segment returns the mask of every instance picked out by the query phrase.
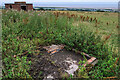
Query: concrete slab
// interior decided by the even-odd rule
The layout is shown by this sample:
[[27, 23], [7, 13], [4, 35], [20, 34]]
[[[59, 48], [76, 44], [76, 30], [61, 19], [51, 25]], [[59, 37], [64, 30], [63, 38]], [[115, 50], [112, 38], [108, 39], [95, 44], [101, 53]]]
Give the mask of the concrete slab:
[[[53, 79], [57, 78], [61, 78], [63, 74], [66, 74], [70, 76], [71, 75], [75, 76], [75, 73], [78, 69], [79, 71], [79, 66], [82, 65], [85, 67], [89, 64], [92, 64], [93, 66], [97, 63], [97, 59], [94, 57], [87, 55], [89, 54], [84, 53], [80, 54], [82, 53], [79, 51], [76, 52], [74, 49], [72, 51], [68, 51], [65, 49], [64, 48], [65, 45], [53, 45], [44, 47], [43, 48], [47, 50], [45, 50], [39, 51], [43, 54], [41, 55], [37, 55], [39, 56], [35, 57], [33, 62], [34, 62], [31, 69], [31, 73], [30, 74], [36, 73], [38, 74], [32, 76], [34, 77], [38, 77], [38, 76], [39, 71], [42, 71], [41, 77], [42, 76], [44, 80], [48, 78], [53, 78]], [[88, 60], [83, 64], [84, 63], [79, 64], [80, 59], [81, 61], [86, 60]], [[86, 59], [85, 60], [83, 56], [85, 56]], [[93, 67], [89, 67], [89, 69], [91, 68]]]

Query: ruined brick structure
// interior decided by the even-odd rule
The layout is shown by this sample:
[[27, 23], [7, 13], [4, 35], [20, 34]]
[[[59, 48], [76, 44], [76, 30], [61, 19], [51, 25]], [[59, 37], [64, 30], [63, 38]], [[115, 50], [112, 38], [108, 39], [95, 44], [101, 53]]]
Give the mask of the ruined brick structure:
[[6, 9], [14, 9], [19, 11], [22, 10], [28, 11], [29, 10], [33, 10], [33, 4], [26, 4], [26, 2], [15, 2], [14, 4], [10, 3], [6, 3], [5, 6]]

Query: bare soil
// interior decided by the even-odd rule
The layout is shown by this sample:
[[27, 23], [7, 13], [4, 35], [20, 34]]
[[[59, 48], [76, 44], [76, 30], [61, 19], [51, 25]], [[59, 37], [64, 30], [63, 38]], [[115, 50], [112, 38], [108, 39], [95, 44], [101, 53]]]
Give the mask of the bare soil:
[[[74, 70], [74, 68], [76, 72], [76, 70], [79, 66], [80, 64], [77, 63], [81, 60], [83, 61], [84, 59], [82, 55], [74, 52], [72, 51], [68, 51], [64, 49], [60, 51], [51, 55], [45, 50], [41, 50], [39, 55], [32, 57], [31, 58], [32, 63], [31, 68], [29, 72], [32, 77], [35, 78], [40, 78], [44, 79], [49, 78], [61, 78], [65, 75], [63, 74], [71, 75], [69, 74], [73, 72], [75, 73]], [[70, 66], [73, 66], [71, 69]], [[76, 76], [75, 74], [73, 75]], [[88, 57], [87, 59], [89, 59]]]

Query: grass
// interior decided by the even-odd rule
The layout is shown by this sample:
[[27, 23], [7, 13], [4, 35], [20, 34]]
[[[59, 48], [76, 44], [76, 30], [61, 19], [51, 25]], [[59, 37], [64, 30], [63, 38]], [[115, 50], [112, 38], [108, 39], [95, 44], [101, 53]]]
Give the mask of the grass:
[[[120, 66], [118, 62], [119, 62], [118, 47], [117, 43], [118, 37], [117, 39], [118, 32], [116, 27], [118, 23], [117, 13], [108, 13], [100, 12], [102, 13], [96, 12], [78, 12], [74, 11], [68, 12], [70, 11], [61, 12], [63, 11], [57, 12], [52, 12], [42, 11], [38, 12], [32, 11], [27, 12], [21, 11], [20, 12], [13, 10], [3, 10], [2, 21], [2, 48], [3, 68], [3, 78], [11, 78], [15, 77], [26, 78], [32, 78], [27, 71], [30, 69], [29, 65], [31, 65], [31, 61], [28, 60], [26, 56], [19, 57], [18, 55], [20, 55], [27, 51], [29, 55], [30, 54], [34, 54], [38, 47], [47, 45], [56, 44], [64, 44], [66, 45], [66, 49], [70, 50], [73, 48], [80, 51], [84, 52], [92, 56], [94, 56], [99, 60], [98, 63], [91, 71], [87, 72], [81, 72], [77, 74], [81, 76], [87, 75], [86, 78], [97, 78], [114, 77], [118, 77], [120, 72], [119, 69]], [[96, 16], [96, 20], [90, 20], [90, 18], [94, 19], [95, 19]], [[89, 16], [89, 19], [86, 20], [87, 16]], [[109, 23], [107, 26], [107, 22]], [[84, 73], [83, 75], [80, 73]], [[82, 18], [80, 17], [83, 16]]]

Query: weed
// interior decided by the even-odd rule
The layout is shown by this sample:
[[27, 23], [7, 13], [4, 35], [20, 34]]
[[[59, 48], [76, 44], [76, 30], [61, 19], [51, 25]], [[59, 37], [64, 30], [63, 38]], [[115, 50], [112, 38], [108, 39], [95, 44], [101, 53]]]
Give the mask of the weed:
[[[97, 65], [88, 73], [85, 69], [86, 68], [82, 68], [79, 72], [78, 76], [84, 78], [90, 78], [88, 77], [97, 78], [115, 76], [119, 76], [119, 67], [120, 67], [118, 63], [118, 54], [115, 54], [113, 48], [117, 43], [117, 37], [116, 39], [117, 34], [116, 27], [115, 30], [113, 26], [117, 27], [116, 26], [116, 24], [109, 24], [109, 29], [106, 24], [108, 21], [106, 23], [106, 19], [108, 19], [109, 15], [108, 16], [104, 16], [104, 14], [101, 14], [95, 13], [96, 17], [91, 14], [90, 13], [88, 18], [88, 14], [83, 13], [81, 13], [85, 15], [78, 15], [69, 13], [69, 12], [65, 13], [55, 12], [54, 14], [51, 12], [37, 12], [33, 11], [29, 12], [20, 11], [20, 12], [12, 10], [6, 10], [2, 12], [5, 13], [1, 16], [3, 17], [2, 24], [3, 25], [2, 32], [2, 48], [3, 68], [3, 78], [13, 78], [18, 77], [23, 78], [31, 78], [31, 77], [27, 71], [29, 71], [29, 65], [31, 65], [31, 62], [27, 60], [27, 58], [25, 55], [21, 57], [17, 55], [20, 55], [24, 53], [24, 52], [29, 51], [25, 54], [32, 54], [37, 51], [36, 50], [35, 46], [36, 47], [53, 44], [63, 44], [67, 45], [66, 48], [70, 50], [73, 48], [80, 51], [84, 52], [92, 56], [95, 56], [99, 61]], [[105, 41], [101, 40], [101, 35], [105, 34], [109, 35], [105, 38]], [[112, 19], [115, 17], [111, 15], [112, 16], [110, 20], [118, 21], [116, 19]], [[98, 16], [101, 15], [105, 17], [106, 18], [102, 18]], [[114, 32], [112, 35], [106, 32]], [[77, 23], [77, 25], [78, 26], [72, 25], [74, 24], [72, 23]], [[98, 24], [99, 21], [102, 24]], [[96, 27], [93, 26], [96, 24]], [[76, 22], [81, 22], [79, 23]]]

